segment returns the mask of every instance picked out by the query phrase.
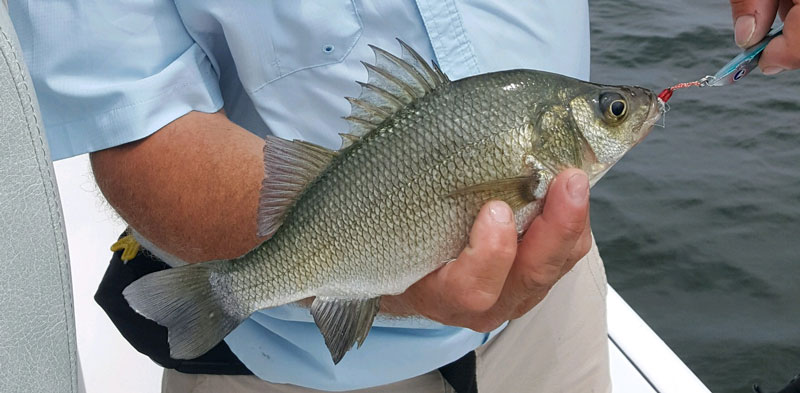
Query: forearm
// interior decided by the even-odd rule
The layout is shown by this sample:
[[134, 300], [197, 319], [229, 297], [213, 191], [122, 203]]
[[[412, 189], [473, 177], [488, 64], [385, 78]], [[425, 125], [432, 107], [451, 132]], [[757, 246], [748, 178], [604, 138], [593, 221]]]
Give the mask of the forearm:
[[90, 154], [91, 162], [96, 181], [103, 194], [120, 216], [145, 237], [167, 252], [189, 262], [232, 258], [243, 254], [260, 243], [256, 226], [257, 207], [263, 172], [263, 140], [233, 123], [222, 113], [208, 114], [192, 112], [176, 120], [146, 139]]

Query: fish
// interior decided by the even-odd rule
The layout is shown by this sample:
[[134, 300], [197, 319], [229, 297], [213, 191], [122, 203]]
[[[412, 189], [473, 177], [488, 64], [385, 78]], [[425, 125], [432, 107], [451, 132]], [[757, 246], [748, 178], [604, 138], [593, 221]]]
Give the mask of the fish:
[[206, 262], [150, 273], [124, 288], [123, 295], [133, 310], [167, 328], [171, 357], [188, 360], [206, 353], [255, 311], [313, 298], [309, 309], [336, 365], [355, 344], [362, 345], [380, 308], [381, 296], [399, 294], [426, 275], [456, 258], [467, 244], [471, 227], [481, 207], [490, 200], [503, 200], [512, 208], [518, 233], [522, 234], [539, 212], [551, 180], [565, 168], [582, 168], [593, 185], [627, 152], [648, 134], [661, 114], [662, 106], [653, 91], [640, 87], [600, 85], [553, 73], [523, 69], [487, 73], [451, 81], [434, 61], [429, 64], [400, 39], [400, 57], [373, 45], [375, 63], [363, 63], [369, 75], [358, 98], [350, 97], [349, 132], [342, 134], [342, 147], [336, 151], [307, 142], [267, 136], [264, 151], [265, 170], [258, 213], [259, 234], [268, 240], [237, 259]]

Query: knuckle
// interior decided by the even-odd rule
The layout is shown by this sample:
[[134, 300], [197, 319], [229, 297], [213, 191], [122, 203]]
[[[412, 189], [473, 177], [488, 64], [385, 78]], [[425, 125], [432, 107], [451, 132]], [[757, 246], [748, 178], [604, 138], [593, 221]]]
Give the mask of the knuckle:
[[795, 52], [790, 60], [790, 67], [793, 69], [800, 69], [800, 44], [798, 44]]
[[560, 274], [560, 266], [552, 265], [548, 265], [534, 271], [527, 272], [520, 277], [520, 281], [521, 285], [526, 292], [530, 293], [541, 290], [545, 288], [548, 288], [555, 284]]
[[581, 217], [581, 218], [568, 221], [562, 224], [562, 238], [565, 242], [568, 241], [575, 241], [583, 234], [585, 227], [585, 217]]
[[464, 290], [463, 294], [456, 299], [456, 304], [463, 312], [470, 313], [479, 313], [484, 312], [491, 308], [496, 302], [499, 294], [492, 290], [484, 287], [473, 287]]
[[491, 255], [493, 260], [498, 261], [509, 262], [514, 260], [516, 256], [516, 247], [504, 246], [506, 247], [500, 247], [493, 251]]
[[753, 8], [755, 4], [755, 0], [730, 0], [730, 3], [735, 13], [736, 11], [743, 12], [748, 8]]
[[575, 261], [580, 259], [587, 255], [590, 251], [592, 247], [592, 241], [590, 236], [586, 235], [581, 238], [577, 245], [576, 249]]
[[587, 241], [585, 242], [584, 242], [579, 250], [580, 256], [578, 259], [582, 258], [589, 254], [591, 250], [591, 241]]
[[516, 246], [515, 242], [510, 242], [506, 239], [500, 236], [495, 236], [486, 243], [484, 250], [483, 250], [486, 256], [492, 259], [511, 260], [516, 256]]

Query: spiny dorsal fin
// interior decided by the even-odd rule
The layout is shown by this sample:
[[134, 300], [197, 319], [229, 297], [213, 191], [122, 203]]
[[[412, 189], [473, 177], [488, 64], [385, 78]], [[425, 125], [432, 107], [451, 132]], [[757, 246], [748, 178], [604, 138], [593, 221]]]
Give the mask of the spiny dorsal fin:
[[423, 96], [432, 90], [433, 86], [414, 66], [384, 50], [369, 44], [376, 56], [376, 67], [384, 69], [411, 88], [415, 97]]
[[[402, 41], [398, 40], [402, 46], [403, 52], [401, 59], [380, 48], [370, 45], [376, 57], [375, 64], [363, 63], [368, 72], [368, 82], [358, 82], [363, 87], [359, 98], [347, 98], [351, 105], [351, 114], [345, 118], [352, 125], [349, 134], [358, 137], [364, 136], [398, 111], [411, 103], [450, 81], [434, 63], [432, 67], [425, 63], [419, 54]], [[343, 148], [349, 146], [345, 141]]]
[[398, 39], [398, 41], [402, 47], [402, 59], [419, 71], [433, 87], [437, 87], [450, 82], [449, 78], [443, 73], [436, 62], [432, 62], [434, 68], [432, 69], [417, 52], [402, 40]]
[[258, 220], [258, 236], [271, 236], [280, 226], [286, 213], [306, 187], [326, 168], [337, 153], [317, 145], [302, 141], [289, 141], [273, 136], [267, 136], [264, 151], [265, 176], [262, 184]]
[[448, 83], [451, 81], [450, 80], [447, 76], [441, 69], [436, 61], [432, 62], [433, 67], [436, 74], [443, 82], [444, 83]]
[[348, 148], [360, 139], [360, 137], [351, 134], [343, 133], [338, 134], [341, 136], [342, 140], [341, 150]]

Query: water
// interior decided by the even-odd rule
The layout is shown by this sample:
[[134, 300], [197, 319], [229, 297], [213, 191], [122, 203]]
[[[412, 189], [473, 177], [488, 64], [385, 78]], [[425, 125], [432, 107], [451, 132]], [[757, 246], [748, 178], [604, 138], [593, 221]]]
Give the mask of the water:
[[[592, 225], [608, 271], [609, 281], [713, 392], [750, 392], [754, 382], [775, 391], [800, 371], [800, 215], [800, 72], [788, 72], [771, 78], [755, 73], [734, 86], [675, 91], [665, 128], [658, 128], [615, 167], [592, 191]], [[721, 0], [698, 2], [694, 0], [591, 0], [593, 61], [592, 80], [603, 83], [641, 85], [656, 90], [711, 74], [738, 53], [733, 40], [729, 2]]]

